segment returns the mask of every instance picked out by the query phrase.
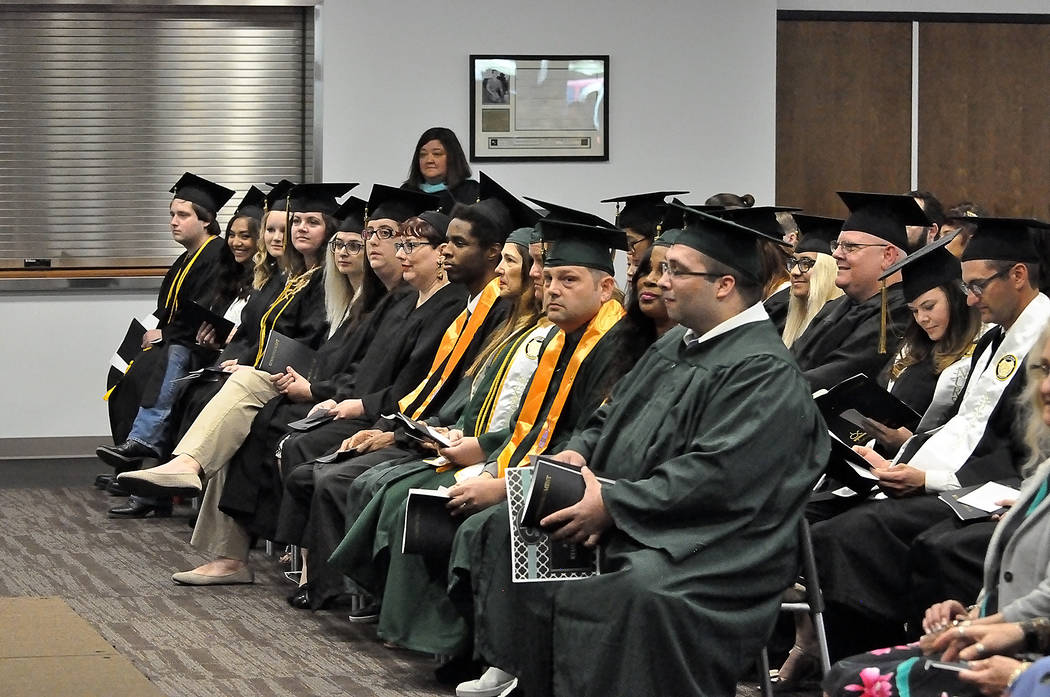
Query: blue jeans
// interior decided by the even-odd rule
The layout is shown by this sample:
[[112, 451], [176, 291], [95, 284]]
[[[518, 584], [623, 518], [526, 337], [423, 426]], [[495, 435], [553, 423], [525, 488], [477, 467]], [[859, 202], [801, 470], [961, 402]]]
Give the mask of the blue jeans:
[[188, 347], [172, 344], [168, 348], [167, 364], [159, 394], [153, 406], [149, 408], [140, 407], [138, 411], [128, 438], [154, 450], [158, 456], [162, 455], [169, 438], [169, 420], [178, 389], [174, 381], [187, 374], [191, 358], [191, 352]]

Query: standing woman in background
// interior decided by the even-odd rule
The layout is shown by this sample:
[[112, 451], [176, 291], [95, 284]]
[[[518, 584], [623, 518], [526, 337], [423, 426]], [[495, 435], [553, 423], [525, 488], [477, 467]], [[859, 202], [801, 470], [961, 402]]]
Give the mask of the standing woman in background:
[[796, 213], [792, 215], [799, 229], [801, 239], [797, 244], [793, 253], [786, 263], [791, 282], [790, 295], [782, 337], [786, 346], [790, 347], [807, 328], [816, 315], [827, 302], [842, 295], [843, 291], [834, 284], [837, 271], [836, 263], [831, 254], [830, 241], [836, 238], [844, 221], [840, 219], [820, 217]]
[[401, 188], [439, 196], [442, 202], [441, 210], [447, 214], [457, 202], [469, 205], [478, 201], [479, 183], [471, 178], [471, 170], [458, 138], [452, 130], [444, 127], [432, 127], [422, 133], [416, 145], [406, 181], [402, 184]]

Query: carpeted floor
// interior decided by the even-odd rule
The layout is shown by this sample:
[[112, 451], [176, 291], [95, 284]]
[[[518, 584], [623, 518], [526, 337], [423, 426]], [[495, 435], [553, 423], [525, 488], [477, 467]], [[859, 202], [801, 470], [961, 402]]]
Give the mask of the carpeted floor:
[[79, 475], [75, 486], [61, 486], [66, 469], [49, 478], [50, 487], [25, 488], [25, 478], [5, 477], [0, 492], [0, 552], [7, 561], [7, 572], [0, 577], [0, 596], [61, 596], [158, 687], [171, 697], [295, 697], [349, 695], [356, 697], [449, 695], [453, 692], [432, 679], [433, 660], [428, 656], [386, 649], [376, 640], [373, 626], [350, 625], [344, 613], [295, 611], [284, 600], [292, 589], [276, 562], [255, 551], [256, 584], [204, 589], [172, 585], [170, 573], [191, 568], [205, 560], [188, 546], [187, 507], [177, 508], [175, 518], [109, 521], [105, 512], [116, 500], [88, 486], [89, 480]]

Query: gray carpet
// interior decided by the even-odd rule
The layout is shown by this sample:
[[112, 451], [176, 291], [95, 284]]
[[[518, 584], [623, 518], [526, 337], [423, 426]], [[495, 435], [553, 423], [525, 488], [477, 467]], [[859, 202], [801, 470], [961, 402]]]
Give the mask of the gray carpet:
[[[349, 695], [365, 697], [449, 695], [453, 692], [432, 679], [433, 661], [428, 656], [386, 649], [376, 640], [373, 626], [350, 625], [344, 613], [295, 611], [284, 600], [293, 587], [282, 576], [283, 569], [259, 551], [253, 552], [256, 584], [202, 589], [172, 585], [170, 573], [191, 568], [205, 560], [188, 546], [187, 507], [177, 508], [175, 517], [166, 519], [107, 520], [106, 509], [118, 501], [84, 484], [43, 488], [9, 488], [17, 482], [8, 479], [0, 490], [0, 555], [7, 560], [7, 572], [0, 577], [0, 596], [60, 596], [165, 693], [174, 697], [295, 697]], [[58, 485], [64, 477], [51, 479]]]

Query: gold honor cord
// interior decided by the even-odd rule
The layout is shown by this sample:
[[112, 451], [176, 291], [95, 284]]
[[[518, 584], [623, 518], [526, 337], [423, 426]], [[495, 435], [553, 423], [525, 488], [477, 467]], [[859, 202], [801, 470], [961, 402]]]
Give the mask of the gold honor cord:
[[[597, 315], [591, 320], [570, 359], [540, 433], [526, 455], [518, 461], [527, 464], [527, 456], [543, 453], [556, 426], [575, 378], [583, 361], [604, 335], [626, 314], [623, 307], [616, 300], [609, 300], [603, 304]], [[560, 330], [549, 344], [541, 357], [522, 407], [511, 440], [498, 455], [499, 477], [503, 477], [517, 448], [532, 429], [542, 406], [565, 342], [565, 332]]]
[[513, 360], [520, 346], [531, 334], [533, 327], [524, 328], [517, 336], [512, 336], [505, 346], [507, 350], [476, 419], [472, 435], [476, 437], [488, 432], [498, 398], [501, 393]]
[[176, 275], [169, 290], [165, 305], [166, 310], [173, 305], [166, 321], [170, 322], [171, 318], [178, 309], [179, 295], [183, 282], [197, 259], [207, 246], [217, 238], [211, 235], [190, 259], [189, 261]]
[[413, 405], [443, 362], [444, 367], [438, 380], [422, 402], [408, 416], [413, 419], [419, 419], [431, 401], [457, 366], [477, 332], [483, 324], [493, 306], [499, 297], [498, 279], [494, 279], [483, 289], [475, 310], [462, 326], [467, 311], [461, 314], [443, 336], [433, 363], [427, 377], [408, 395], [398, 401], [399, 409], [403, 412]]
[[[262, 357], [265, 346], [265, 341], [269, 333], [275, 326], [283, 313], [295, 297], [308, 283], [313, 274], [319, 267], [315, 267], [299, 275], [289, 279], [279, 295], [263, 315], [260, 322], [259, 340], [257, 354], [252, 366], [257, 367]], [[270, 316], [279, 305], [280, 307], [269, 326], [267, 324]]]

